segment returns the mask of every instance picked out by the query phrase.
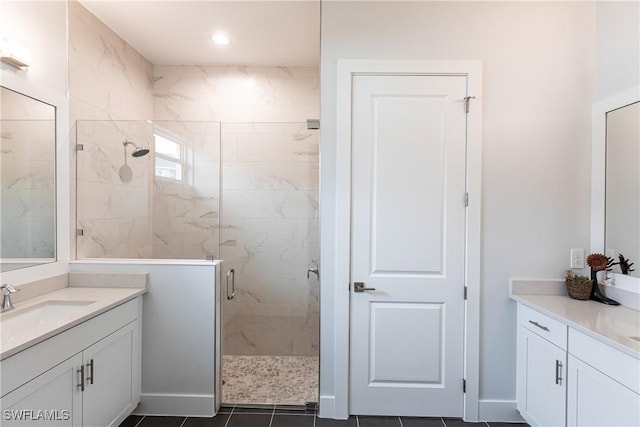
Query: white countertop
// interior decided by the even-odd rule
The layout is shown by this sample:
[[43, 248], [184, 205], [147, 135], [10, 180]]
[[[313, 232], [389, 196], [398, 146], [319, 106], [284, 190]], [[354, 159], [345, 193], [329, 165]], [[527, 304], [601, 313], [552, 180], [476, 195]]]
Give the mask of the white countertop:
[[550, 294], [529, 294], [521, 288], [511, 293], [510, 297], [516, 301], [541, 312], [571, 327], [636, 358], [640, 359], [640, 342], [630, 337], [640, 337], [640, 312], [624, 306], [612, 306], [589, 300], [584, 301], [572, 299], [566, 295]]
[[[0, 314], [0, 360], [4, 359], [109, 310], [146, 292], [146, 288], [115, 288], [93, 287], [67, 287], [14, 304], [15, 308], [10, 311]], [[34, 309], [46, 306], [58, 311], [55, 315], [39, 314]], [[60, 312], [66, 306], [70, 307], [69, 312]], [[18, 323], [19, 316], [24, 316]]]

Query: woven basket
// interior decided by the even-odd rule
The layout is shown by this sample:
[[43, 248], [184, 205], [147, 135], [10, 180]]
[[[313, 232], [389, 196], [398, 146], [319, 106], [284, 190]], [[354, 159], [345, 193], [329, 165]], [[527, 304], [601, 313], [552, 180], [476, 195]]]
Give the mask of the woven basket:
[[566, 280], [567, 288], [569, 296], [574, 299], [581, 300], [585, 300], [589, 299], [591, 293], [592, 285], [592, 281], [586, 282], [579, 282], [575, 280]]

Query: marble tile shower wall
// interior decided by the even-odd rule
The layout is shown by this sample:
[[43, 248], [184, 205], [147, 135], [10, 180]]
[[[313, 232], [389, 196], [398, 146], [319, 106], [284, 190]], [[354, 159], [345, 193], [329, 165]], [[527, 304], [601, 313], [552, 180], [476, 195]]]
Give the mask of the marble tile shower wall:
[[90, 121], [78, 120], [76, 132], [77, 142], [85, 147], [77, 153], [77, 226], [83, 230], [83, 235], [76, 238], [78, 258], [99, 258], [103, 257], [126, 258], [152, 258], [151, 227], [151, 156], [135, 158], [131, 156], [132, 148], [125, 149], [122, 142], [126, 137], [148, 148], [152, 141], [153, 128], [151, 123], [143, 121]]
[[[153, 120], [152, 66], [147, 60], [75, 0], [69, 1], [69, 79], [71, 144], [82, 143], [85, 150], [77, 153], [77, 169], [72, 172], [72, 183], [76, 183], [76, 224], [85, 234], [77, 239], [76, 256], [80, 258], [105, 257], [149, 257], [151, 253], [151, 216], [152, 202], [149, 182], [151, 171], [149, 158], [134, 159], [129, 156], [128, 161], [133, 173], [132, 182], [123, 182], [118, 175], [124, 162], [122, 141], [125, 137], [144, 145], [150, 144], [152, 134], [149, 126], [124, 122], [124, 120]], [[101, 123], [78, 125], [82, 120], [105, 121]], [[136, 216], [127, 216], [134, 211]]]
[[315, 277], [306, 278], [306, 269], [317, 264], [319, 255], [318, 234], [318, 131], [306, 131], [305, 120], [319, 116], [319, 69], [312, 67], [156, 66], [154, 72], [155, 120], [196, 121], [222, 121], [222, 178], [220, 216], [220, 257], [225, 261], [225, 268], [234, 268], [236, 272], [236, 298], [224, 306], [224, 350], [226, 354], [253, 355], [317, 355], [319, 338], [318, 313], [318, 282]]
[[153, 258], [204, 259], [210, 257], [220, 260], [219, 243], [220, 177], [220, 122], [154, 122], [154, 131], [170, 138], [181, 145], [183, 168], [183, 179], [175, 180], [155, 177], [153, 188], [153, 218], [152, 222], [153, 244]]

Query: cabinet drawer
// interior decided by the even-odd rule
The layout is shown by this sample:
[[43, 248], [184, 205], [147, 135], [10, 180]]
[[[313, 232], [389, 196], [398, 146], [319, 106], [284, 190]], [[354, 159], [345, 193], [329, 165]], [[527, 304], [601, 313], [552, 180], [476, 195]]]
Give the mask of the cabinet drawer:
[[633, 357], [572, 328], [569, 328], [569, 353], [630, 389], [636, 393], [640, 393], [640, 360]]
[[564, 324], [553, 319], [548, 316], [530, 308], [520, 304], [518, 310], [518, 323], [522, 326], [551, 342], [562, 349], [567, 350], [567, 326]]

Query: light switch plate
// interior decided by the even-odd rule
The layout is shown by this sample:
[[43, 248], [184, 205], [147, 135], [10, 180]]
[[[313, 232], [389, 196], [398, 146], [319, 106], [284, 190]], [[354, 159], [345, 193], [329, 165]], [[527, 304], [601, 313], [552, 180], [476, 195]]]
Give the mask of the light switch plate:
[[579, 269], [585, 267], [585, 254], [584, 249], [580, 248], [572, 248], [570, 254], [570, 265], [572, 269]]

